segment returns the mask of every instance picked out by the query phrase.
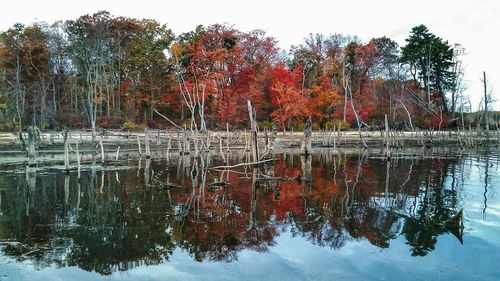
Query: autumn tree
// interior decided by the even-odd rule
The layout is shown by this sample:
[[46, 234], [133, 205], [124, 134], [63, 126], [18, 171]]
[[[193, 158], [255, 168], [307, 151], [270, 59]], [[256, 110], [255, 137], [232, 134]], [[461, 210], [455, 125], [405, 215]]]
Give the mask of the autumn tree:
[[178, 87], [183, 103], [188, 109], [190, 113], [190, 126], [192, 130], [199, 130], [204, 131], [207, 129], [205, 112], [209, 91], [215, 87], [215, 82], [213, 78], [216, 62], [220, 57], [220, 50], [208, 50], [203, 39], [204, 34], [204, 30], [203, 26], [198, 26], [195, 32], [186, 33], [179, 36], [171, 47], [167, 55], [169, 55], [174, 64]]
[[[139, 112], [143, 114], [137, 117], [140, 119], [153, 119], [153, 108], [166, 109], [172, 109], [172, 107], [177, 107], [177, 101], [171, 98], [170, 87], [175, 82], [170, 79], [172, 71], [163, 53], [164, 49], [169, 47], [174, 38], [174, 34], [166, 25], [162, 25], [153, 20], [145, 19], [139, 21], [134, 19], [122, 18], [117, 18], [112, 21], [112, 29], [113, 39], [119, 47], [118, 50], [115, 46], [117, 57], [115, 61], [115, 65], [119, 72], [118, 102], [122, 100], [127, 106], [123, 107], [125, 111], [127, 119], [133, 118]], [[118, 103], [117, 111], [121, 111], [121, 107]]]
[[2, 77], [2, 84], [4, 91], [3, 99], [10, 101], [5, 103], [5, 111], [11, 113], [15, 116], [12, 121], [22, 123], [25, 121], [24, 111], [25, 103], [25, 91], [21, 84], [23, 79], [22, 74], [23, 70], [22, 45], [21, 43], [23, 38], [24, 25], [20, 24], [16, 24], [1, 35], [0, 55], [1, 61]]
[[273, 79], [270, 87], [271, 101], [276, 109], [270, 114], [274, 119], [278, 120], [285, 130], [286, 127], [291, 125], [291, 121], [304, 117], [307, 109], [308, 93], [303, 87], [304, 72], [302, 66], [297, 67], [292, 71], [287, 70], [284, 63], [282, 62], [277, 64], [271, 73]]
[[190, 112], [191, 126], [205, 130], [208, 123], [211, 127], [228, 123], [233, 126], [247, 123], [246, 106], [246, 99], [252, 100], [259, 112], [262, 108], [269, 112], [266, 92], [270, 81], [268, 74], [272, 64], [276, 59], [278, 51], [275, 39], [266, 36], [263, 31], [255, 30], [247, 33], [236, 30], [231, 26], [216, 24], [205, 27], [200, 26], [193, 32], [182, 34], [177, 38], [169, 53], [175, 66], [178, 88], [184, 105]]
[[288, 55], [277, 47], [277, 41], [261, 30], [241, 31], [228, 24], [217, 24], [196, 27], [193, 31], [176, 36], [168, 27], [154, 20], [117, 17], [104, 10], [64, 22], [57, 22], [51, 25], [38, 23], [27, 26], [17, 24], [0, 34], [0, 119], [4, 128], [34, 124], [43, 128], [64, 125], [75, 127], [91, 126], [94, 134], [98, 126], [118, 126], [126, 121], [156, 126], [162, 125], [154, 111], [171, 118], [170, 123], [187, 125], [197, 131], [228, 125], [233, 128], [245, 126], [247, 122], [246, 101], [250, 100], [257, 112], [258, 122], [277, 120], [287, 129], [311, 115], [315, 126], [340, 125], [344, 128], [350, 126], [379, 126], [386, 114], [392, 126], [403, 121], [408, 126], [440, 126], [447, 117], [447, 112], [464, 111], [465, 106], [462, 58], [466, 51], [458, 45], [451, 48], [447, 42], [433, 34], [423, 25], [413, 28], [405, 46], [400, 49], [397, 43], [386, 37], [374, 38], [365, 43], [356, 37], [339, 34], [310, 34], [301, 42], [290, 49]]
[[101, 11], [92, 15], [84, 15], [74, 21], [66, 21], [66, 30], [70, 44], [68, 49], [70, 53], [72, 61], [82, 82], [86, 89], [85, 100], [85, 113], [91, 126], [94, 138], [95, 135], [98, 106], [102, 104], [104, 91], [110, 88], [106, 88], [109, 69], [110, 65], [109, 62], [112, 58], [109, 30], [110, 13]]
[[2, 78], [2, 83], [6, 89], [8, 98], [13, 103], [9, 103], [9, 111], [13, 113], [14, 121], [23, 124], [30, 124], [45, 127], [55, 124], [55, 99], [54, 86], [53, 57], [49, 45], [50, 40], [48, 30], [49, 27], [42, 23], [36, 23], [28, 27], [18, 24], [1, 35], [0, 40], [3, 44], [0, 48], [0, 63], [4, 71]]

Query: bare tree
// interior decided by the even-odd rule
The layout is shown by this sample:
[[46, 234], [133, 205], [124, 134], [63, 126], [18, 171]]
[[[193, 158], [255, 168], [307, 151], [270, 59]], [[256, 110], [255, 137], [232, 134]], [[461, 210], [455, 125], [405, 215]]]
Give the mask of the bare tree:
[[69, 49], [73, 63], [79, 73], [86, 87], [86, 92], [85, 96], [86, 104], [85, 111], [92, 129], [92, 140], [95, 140], [96, 123], [98, 107], [98, 100], [102, 93], [102, 85], [100, 85], [106, 78], [106, 72], [111, 50], [110, 45], [109, 28], [108, 23], [110, 15], [106, 12], [99, 12], [91, 16], [83, 16], [75, 21], [68, 21], [66, 24], [66, 31], [68, 35], [70, 43]]
[[483, 79], [482, 79], [484, 90], [484, 99], [483, 97], [484, 105], [484, 109], [483, 120], [485, 124], [485, 128], [487, 133], [489, 132], [489, 119], [488, 115], [489, 111], [488, 110], [488, 106], [492, 101], [491, 95], [492, 94], [488, 93], [487, 84], [486, 74], [483, 70]]
[[1, 34], [0, 38], [2, 43], [1, 47], [5, 49], [9, 53], [10, 59], [4, 63], [13, 70], [10, 74], [5, 68], [2, 77], [2, 82], [6, 84], [5, 88], [9, 94], [7, 94], [7, 100], [13, 100], [14, 108], [13, 110], [14, 114], [14, 123], [17, 121], [22, 125], [24, 121], [25, 103], [26, 91], [22, 84], [23, 75], [22, 74], [24, 70], [22, 59], [22, 46], [21, 41], [23, 38], [23, 34], [24, 26], [21, 24], [15, 24], [12, 28]]
[[[184, 66], [181, 62], [181, 59], [174, 50], [173, 55], [175, 62], [175, 71], [180, 93], [183, 101], [191, 113], [191, 130], [198, 131], [206, 131], [205, 111], [205, 98], [210, 76], [212, 70], [209, 64], [203, 62], [200, 63], [201, 67], [190, 62], [188, 66]], [[192, 76], [193, 81], [192, 85], [186, 81], [188, 73]], [[170, 52], [167, 48], [164, 53], [167, 59], [171, 56]], [[200, 123], [199, 129], [196, 121], [197, 115]], [[178, 45], [174, 45], [173, 48], [179, 47]]]
[[463, 64], [463, 58], [467, 53], [466, 49], [459, 44], [455, 44], [453, 51], [453, 57], [452, 59], [453, 63], [453, 67], [452, 71], [454, 75], [453, 76], [452, 86], [451, 93], [451, 109], [452, 117], [454, 119], [457, 107], [457, 103], [463, 99], [463, 94], [467, 88], [464, 78], [465, 71], [465, 67]]

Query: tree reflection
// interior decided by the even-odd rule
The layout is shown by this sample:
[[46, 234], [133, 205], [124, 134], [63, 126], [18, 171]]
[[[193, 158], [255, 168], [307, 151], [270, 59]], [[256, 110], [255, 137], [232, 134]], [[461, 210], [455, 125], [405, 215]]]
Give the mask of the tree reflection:
[[[2, 222], [2, 240], [17, 242], [10, 243], [4, 248], [4, 252], [21, 260], [30, 259], [38, 268], [54, 264], [61, 266], [78, 266], [86, 270], [107, 274], [117, 270], [126, 270], [142, 264], [157, 264], [168, 258], [175, 247], [170, 236], [165, 231], [165, 227], [169, 225], [161, 207], [157, 205], [161, 200], [150, 200], [158, 193], [151, 189], [143, 188], [137, 189], [134, 184], [126, 186], [115, 181], [111, 172], [97, 171], [94, 166], [77, 181], [76, 175], [61, 175], [55, 171], [42, 176], [44, 180], [36, 180], [36, 188], [31, 186], [34, 181], [30, 171], [26, 172], [26, 189], [7, 189], [7, 196], [12, 199], [23, 198], [27, 199], [13, 201], [11, 206], [7, 206], [5, 215], [8, 219]], [[140, 182], [135, 173], [120, 171], [121, 182]], [[15, 175], [17, 182], [22, 182], [21, 175]], [[35, 198], [34, 204], [30, 204], [29, 198]], [[164, 194], [158, 194], [160, 198]]]
[[[185, 155], [163, 161], [140, 160], [138, 172], [116, 167], [108, 172], [99, 166], [93, 165], [78, 178], [75, 174], [64, 175], [58, 171], [45, 171], [41, 173], [30, 170], [0, 178], [0, 184], [16, 181], [18, 185], [6, 188], [0, 187], [0, 239], [6, 242], [3, 252], [20, 260], [32, 260], [38, 268], [55, 264], [59, 266], [74, 266], [104, 274], [167, 261], [176, 248], [183, 249], [197, 261], [221, 261], [230, 262], [238, 259], [238, 252], [247, 249], [264, 253], [276, 243], [276, 238], [284, 229], [319, 246], [339, 249], [351, 240], [366, 240], [380, 248], [389, 247], [391, 240], [402, 235], [406, 240], [412, 255], [426, 255], [436, 247], [437, 239], [440, 235], [453, 234], [462, 242], [461, 220], [456, 215], [459, 209], [457, 197], [460, 190], [453, 181], [450, 187], [445, 180], [451, 170], [453, 179], [464, 168], [460, 158], [427, 159], [423, 158], [401, 159], [394, 157], [390, 163], [383, 159], [371, 158], [363, 153], [354, 155], [327, 153], [306, 157], [290, 154], [281, 156], [275, 162], [250, 169], [246, 168], [230, 171], [218, 171], [207, 168], [222, 162], [209, 153], [203, 153], [195, 158]], [[245, 155], [227, 155], [227, 161], [241, 161]]]

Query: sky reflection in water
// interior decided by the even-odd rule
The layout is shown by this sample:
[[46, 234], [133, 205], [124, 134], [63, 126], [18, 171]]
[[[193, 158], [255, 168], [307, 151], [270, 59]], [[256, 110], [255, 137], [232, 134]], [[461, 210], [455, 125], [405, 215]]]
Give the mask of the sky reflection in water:
[[[438, 153], [418, 154], [388, 162], [367, 153], [347, 155], [328, 152], [315, 154], [311, 161], [294, 154], [280, 154], [276, 163], [257, 169], [242, 169], [227, 173], [202, 168], [222, 163], [211, 155], [195, 160], [184, 157], [170, 161], [160, 160], [122, 161], [102, 168], [90, 165], [78, 180], [76, 172], [66, 176], [56, 169], [34, 170], [9, 170], [0, 172], [0, 280], [199, 280], [252, 280], [256, 279], [275, 280], [379, 280], [421, 279], [492, 280], [500, 278], [497, 268], [500, 258], [500, 201], [494, 184], [500, 180], [498, 150], [451, 155]], [[454, 217], [462, 207], [464, 230]]]

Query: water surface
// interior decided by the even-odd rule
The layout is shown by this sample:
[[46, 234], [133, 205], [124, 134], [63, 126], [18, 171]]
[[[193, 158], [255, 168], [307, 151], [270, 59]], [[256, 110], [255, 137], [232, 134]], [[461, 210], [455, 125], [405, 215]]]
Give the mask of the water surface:
[[[500, 280], [500, 199], [496, 184], [500, 179], [498, 150], [492, 148], [461, 152], [416, 150], [401, 154], [389, 162], [371, 152], [348, 153], [321, 151], [309, 158], [292, 153], [278, 154], [275, 162], [256, 169], [239, 167], [227, 172], [206, 168], [224, 164], [219, 156], [205, 155], [197, 159], [187, 156], [164, 159], [121, 160], [103, 165], [98, 162], [85, 164], [79, 178], [76, 170], [66, 175], [58, 166], [39, 168], [11, 167], [0, 172], [0, 280], [306, 280], [451, 280]], [[226, 156], [231, 163], [243, 162], [248, 155], [233, 153]]]

